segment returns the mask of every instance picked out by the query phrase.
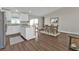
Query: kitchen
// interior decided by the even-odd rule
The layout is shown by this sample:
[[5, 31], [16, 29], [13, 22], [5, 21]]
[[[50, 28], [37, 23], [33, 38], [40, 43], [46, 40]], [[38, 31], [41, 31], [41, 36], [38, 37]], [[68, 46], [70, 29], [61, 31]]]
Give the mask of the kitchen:
[[[12, 12], [12, 11], [6, 11], [6, 14], [5, 15], [6, 15], [6, 19], [7, 19], [6, 25], [7, 25], [7, 31], [6, 34], [7, 36], [9, 36], [14, 34], [20, 33], [26, 40], [34, 39], [35, 38], [35, 27], [34, 26], [36, 24], [38, 25], [38, 18], [29, 16], [28, 14], [25, 14], [25, 13], [21, 13], [18, 11], [16, 10], [16, 12]], [[13, 38], [11, 42], [15, 40], [16, 43], [18, 43], [18, 41], [21, 41], [15, 38], [14, 39]], [[17, 36], [18, 37], [18, 36]], [[22, 40], [21, 40], [22, 41]]]

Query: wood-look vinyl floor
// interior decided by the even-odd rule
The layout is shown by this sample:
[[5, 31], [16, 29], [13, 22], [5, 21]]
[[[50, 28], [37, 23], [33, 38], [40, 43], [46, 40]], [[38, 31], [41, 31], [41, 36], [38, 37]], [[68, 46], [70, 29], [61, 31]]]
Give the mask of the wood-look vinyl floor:
[[39, 33], [39, 37], [38, 41], [34, 41], [36, 40], [34, 39], [27, 41], [27, 40], [23, 42], [18, 43], [14, 45], [10, 45], [9, 37], [8, 39], [7, 37], [7, 41], [6, 48], [0, 50], [3, 51], [69, 51], [68, 47], [69, 45], [69, 39], [68, 34], [64, 33], [61, 33], [58, 37], [54, 37], [43, 34]]

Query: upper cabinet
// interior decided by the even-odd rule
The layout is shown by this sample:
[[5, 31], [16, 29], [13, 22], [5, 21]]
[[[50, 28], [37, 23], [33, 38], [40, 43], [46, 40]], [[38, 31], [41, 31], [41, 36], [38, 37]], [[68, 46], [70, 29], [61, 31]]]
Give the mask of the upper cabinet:
[[8, 11], [6, 13], [6, 17], [7, 21], [11, 21], [11, 18], [17, 18], [21, 21], [28, 21], [28, 14], [18, 13], [16, 13]]
[[28, 18], [28, 14], [20, 14], [20, 20], [23, 21], [29, 21]]
[[6, 11], [6, 14], [5, 12], [7, 22], [5, 22], [9, 25], [10, 25], [13, 24], [11, 25], [15, 24], [19, 24], [28, 25], [29, 23], [28, 14], [18, 13], [14, 12]]
[[6, 20], [9, 21], [11, 20], [11, 12], [7, 11], [5, 13], [6, 16]]

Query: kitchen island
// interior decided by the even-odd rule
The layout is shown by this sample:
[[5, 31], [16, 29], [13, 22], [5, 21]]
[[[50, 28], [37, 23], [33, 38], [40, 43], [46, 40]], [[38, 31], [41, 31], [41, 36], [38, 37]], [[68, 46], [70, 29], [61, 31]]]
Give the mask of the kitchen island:
[[6, 35], [10, 35], [14, 34], [19, 33], [26, 39], [29, 40], [35, 38], [35, 31], [34, 27], [28, 26], [30, 25], [20, 24], [10, 24], [12, 25], [7, 25], [7, 30]]

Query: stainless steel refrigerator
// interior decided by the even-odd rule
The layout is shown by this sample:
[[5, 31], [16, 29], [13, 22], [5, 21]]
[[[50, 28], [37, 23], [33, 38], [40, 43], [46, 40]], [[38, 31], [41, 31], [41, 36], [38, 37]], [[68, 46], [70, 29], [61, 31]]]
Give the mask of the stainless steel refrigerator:
[[4, 12], [1, 12], [0, 10], [0, 49], [3, 48], [5, 48], [6, 41], [5, 40], [5, 17]]

